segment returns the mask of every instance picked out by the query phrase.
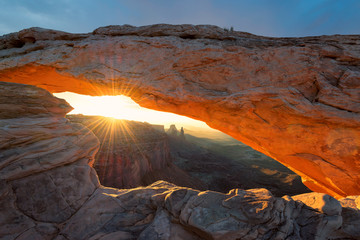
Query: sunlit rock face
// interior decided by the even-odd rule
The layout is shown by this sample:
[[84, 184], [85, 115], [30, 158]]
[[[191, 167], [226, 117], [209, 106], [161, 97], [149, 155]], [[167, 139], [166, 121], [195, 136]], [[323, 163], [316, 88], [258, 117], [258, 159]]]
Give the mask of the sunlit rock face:
[[[356, 224], [359, 220], [358, 196], [349, 197], [340, 201], [322, 193], [312, 193], [289, 197], [277, 198], [265, 189], [256, 189], [246, 190], [235, 189], [226, 194], [209, 191], [201, 191], [181, 187], [162, 181], [157, 182], [149, 186], [122, 190], [100, 186], [95, 170], [90, 166], [99, 147], [99, 142], [93, 133], [82, 125], [69, 122], [64, 116], [72, 108], [64, 101], [56, 98], [44, 90], [33, 86], [0, 82], [0, 168], [0, 239], [54, 239], [58, 240], [97, 239], [144, 239], [148, 240], [167, 239], [327, 239], [355, 239], [360, 237]], [[350, 210], [342, 214], [346, 206]]]
[[124, 94], [131, 97], [141, 105], [150, 108], [177, 113], [205, 121], [210, 126], [224, 132], [279, 161], [301, 175], [305, 184], [314, 191], [324, 192], [336, 197], [360, 194], [360, 73], [360, 35], [296, 38], [273, 38], [257, 36], [241, 32], [231, 32], [214, 26], [172, 25], [158, 25], [139, 27], [125, 25], [104, 27], [87, 34], [71, 34], [57, 31], [33, 28], [0, 37], [0, 80], [37, 85], [52, 92], [71, 91], [88, 95]]
[[158, 126], [153, 127], [151, 124], [132, 121], [120, 120], [98, 116], [68, 115], [67, 118], [74, 123], [79, 123], [89, 128], [96, 136], [100, 142], [100, 148], [95, 157], [94, 165], [102, 185], [109, 187], [124, 188], [129, 188], [141, 186], [146, 186], [158, 180], [165, 180], [181, 186], [202, 189], [206, 189], [199, 179], [195, 179], [180, 169], [172, 163], [172, 158], [170, 152], [168, 139], [163, 126], [161, 131], [156, 130], [161, 128]]

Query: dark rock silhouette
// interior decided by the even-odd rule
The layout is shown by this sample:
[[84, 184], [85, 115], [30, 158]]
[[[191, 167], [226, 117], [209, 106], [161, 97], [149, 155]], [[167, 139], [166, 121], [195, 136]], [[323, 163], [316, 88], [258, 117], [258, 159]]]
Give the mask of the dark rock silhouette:
[[184, 129], [182, 126], [179, 134], [180, 139], [186, 140], [185, 139]]

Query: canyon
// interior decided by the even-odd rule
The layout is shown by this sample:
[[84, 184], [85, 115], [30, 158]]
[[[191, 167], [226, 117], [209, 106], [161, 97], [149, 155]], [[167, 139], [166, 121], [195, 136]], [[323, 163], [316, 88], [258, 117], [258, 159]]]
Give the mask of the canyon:
[[337, 198], [360, 194], [360, 116], [360, 35], [341, 35], [297, 38], [275, 38], [258, 36], [243, 32], [229, 31], [215, 26], [201, 25], [160, 25], [136, 27], [127, 25], [102, 27], [85, 34], [75, 34], [39, 28], [32, 28], [0, 37], [0, 81], [22, 83], [41, 87], [53, 93], [67, 91], [91, 95], [115, 95], [122, 94], [130, 97], [144, 107], [176, 113], [204, 121], [210, 126], [227, 134], [282, 163], [301, 176], [303, 183], [313, 191], [326, 193]]
[[[79, 123], [90, 129], [100, 141], [100, 149], [95, 156], [93, 166], [97, 173], [101, 184], [107, 187], [124, 189], [150, 185], [158, 180], [164, 180], [178, 186], [187, 187], [199, 190], [209, 190], [226, 193], [235, 188], [248, 189], [266, 187], [274, 196], [281, 197], [285, 195], [295, 195], [310, 192], [301, 182], [299, 177], [285, 167], [268, 157], [259, 153], [229, 137], [225, 140], [231, 141], [231, 144], [225, 144], [226, 141], [218, 137], [213, 141], [207, 138], [198, 138], [178, 130], [175, 125], [171, 125], [169, 129], [165, 130], [163, 125], [152, 125], [145, 122], [140, 122], [110, 118], [99, 116], [88, 116], [77, 114], [70, 114], [65, 117], [72, 123]], [[235, 156], [228, 155], [231, 151]]]
[[245, 189], [260, 188], [265, 188], [271, 192], [274, 196], [279, 197], [286, 195], [296, 195], [309, 192], [311, 191], [301, 182], [301, 178], [296, 174], [276, 161], [265, 155], [260, 153], [228, 136], [221, 136], [213, 134], [212, 138], [207, 138], [195, 137], [201, 134], [193, 130], [188, 134], [185, 128], [185, 134], [183, 138], [180, 132], [178, 136], [169, 135], [170, 149], [174, 164], [183, 170], [191, 176], [201, 180], [206, 185], [205, 189], [218, 192], [226, 193], [235, 188]]
[[95, 155], [100, 146], [99, 140], [89, 129], [78, 123], [71, 123], [64, 115], [73, 108], [62, 99], [58, 99], [45, 90], [34, 86], [16, 83], [0, 82], [0, 239], [54, 239], [58, 240], [79, 239], [195, 239], [360, 239], [359, 225], [360, 221], [360, 196], [352, 196], [338, 200], [326, 194], [313, 192], [292, 196], [274, 197], [267, 189], [234, 189], [225, 194], [211, 191], [201, 191], [178, 186], [164, 181], [158, 181], [148, 186], [128, 189], [107, 188], [101, 185], [95, 171], [92, 167]]
[[78, 123], [83, 125], [90, 129], [100, 141], [100, 146], [99, 150], [95, 156], [93, 165], [98, 175], [101, 184], [108, 187], [119, 188], [133, 188], [141, 186], [146, 186], [158, 180], [164, 180], [180, 186], [204, 190], [206, 190], [205, 185], [201, 183], [201, 180], [193, 178], [175, 165], [173, 163], [168, 139], [163, 127], [157, 126], [155, 127], [147, 123], [132, 121], [113, 119], [99, 116], [67, 115], [71, 123]]

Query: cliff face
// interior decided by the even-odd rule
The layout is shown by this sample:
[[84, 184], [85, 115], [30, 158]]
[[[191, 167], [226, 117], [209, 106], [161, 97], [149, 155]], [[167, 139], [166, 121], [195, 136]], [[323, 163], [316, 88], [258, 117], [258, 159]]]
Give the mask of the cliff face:
[[172, 25], [158, 25], [139, 27], [125, 25], [100, 28], [89, 34], [72, 34], [51, 30], [33, 28], [0, 37], [0, 80], [37, 85], [53, 92], [70, 91], [90, 95], [123, 94], [131, 97], [141, 105], [150, 108], [172, 112], [202, 120], [210, 126], [226, 133], [257, 150], [279, 161], [299, 174], [310, 189], [331, 194], [336, 197], [360, 194], [359, 164], [360, 144], [360, 35], [293, 38], [268, 38], [241, 32], [228, 32], [214, 26]]
[[100, 142], [100, 148], [95, 157], [94, 167], [96, 170], [101, 183], [105, 186], [119, 188], [129, 188], [148, 185], [159, 179], [170, 181], [181, 186], [203, 189], [205, 188], [200, 180], [192, 178], [183, 171], [175, 166], [172, 162], [167, 136], [164, 131], [159, 131], [155, 129], [162, 129], [158, 126], [153, 127], [151, 124], [132, 121], [120, 120], [97, 116], [69, 115], [67, 117], [72, 123], [80, 123], [87, 127], [96, 135]]
[[91, 166], [100, 143], [91, 131], [79, 124], [70, 123], [64, 116], [71, 108], [67, 103], [54, 97], [43, 89], [26, 85], [0, 82], [0, 172], [0, 239], [54, 239], [58, 240], [73, 239], [196, 239], [310, 239], [336, 239], [359, 238], [358, 223], [360, 222], [359, 197], [355, 196], [339, 201], [325, 194], [313, 193], [289, 197], [277, 198], [265, 189], [240, 190], [236, 189], [226, 194], [209, 191], [202, 192], [160, 181], [149, 186], [122, 190], [100, 186], [95, 170]]

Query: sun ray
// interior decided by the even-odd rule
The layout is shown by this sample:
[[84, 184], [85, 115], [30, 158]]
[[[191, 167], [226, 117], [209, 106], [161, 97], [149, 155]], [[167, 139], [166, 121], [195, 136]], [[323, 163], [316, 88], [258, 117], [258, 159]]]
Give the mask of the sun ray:
[[[212, 129], [208, 127], [205, 123], [189, 118], [171, 113], [169, 113], [142, 108], [129, 97], [122, 96], [124, 95], [95, 97], [76, 94], [67, 92], [65, 93], [59, 93], [55, 94], [57, 97], [64, 98], [75, 108], [70, 114], [98, 115], [120, 119], [130, 120], [143, 122], [145, 121], [151, 124], [158, 124], [168, 126], [172, 124], [175, 124], [183, 126], [187, 128], [192, 127], [202, 128], [211, 131]], [[126, 94], [131, 96], [133, 91], [128, 88]]]

